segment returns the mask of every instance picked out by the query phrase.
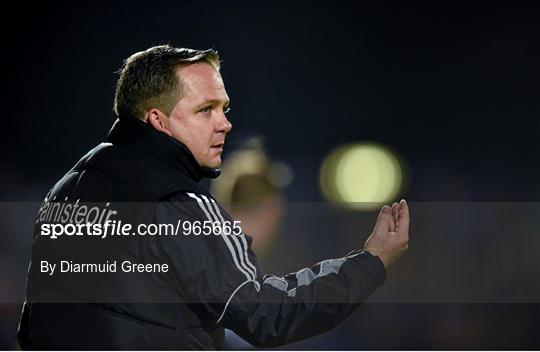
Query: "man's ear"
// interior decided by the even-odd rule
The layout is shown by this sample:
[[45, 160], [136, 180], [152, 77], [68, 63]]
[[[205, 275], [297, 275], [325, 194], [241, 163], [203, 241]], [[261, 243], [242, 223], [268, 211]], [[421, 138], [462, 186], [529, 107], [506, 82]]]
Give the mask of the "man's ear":
[[170, 123], [169, 119], [164, 113], [157, 109], [154, 108], [147, 111], [146, 117], [146, 121], [155, 129], [170, 136], [173, 136], [169, 129]]

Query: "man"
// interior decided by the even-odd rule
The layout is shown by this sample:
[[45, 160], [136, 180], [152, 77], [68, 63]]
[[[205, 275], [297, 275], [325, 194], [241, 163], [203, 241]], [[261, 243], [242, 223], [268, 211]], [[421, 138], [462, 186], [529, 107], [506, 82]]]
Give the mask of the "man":
[[[126, 60], [117, 85], [115, 107], [118, 117], [106, 140], [88, 153], [51, 189], [38, 213], [27, 284], [27, 295], [19, 330], [19, 341], [23, 349], [218, 349], [222, 347], [224, 328], [230, 328], [255, 346], [275, 346], [299, 340], [324, 332], [342, 321], [385, 281], [386, 269], [407, 249], [409, 216], [406, 202], [383, 207], [363, 251], [357, 250], [342, 258], [327, 260], [284, 277], [261, 274], [255, 255], [250, 248], [251, 239], [198, 182], [204, 177], [217, 178], [226, 136], [232, 127], [226, 116], [229, 100], [219, 70], [219, 59], [216, 52], [158, 46], [135, 54]], [[162, 236], [140, 231], [157, 225], [182, 224], [181, 234]], [[125, 233], [118, 229], [127, 224], [135, 226], [139, 232]], [[105, 225], [103, 230], [93, 227], [85, 233], [83, 226]], [[200, 235], [201, 224], [213, 234]]]
[[286, 168], [282, 163], [270, 159], [263, 147], [260, 139], [252, 138], [242, 147], [234, 152], [221, 166], [222, 175], [212, 182], [211, 192], [216, 200], [227, 205], [226, 209], [234, 219], [241, 221], [242, 225], [242, 230], [249, 234], [255, 234], [251, 246], [260, 260], [266, 257], [274, 245], [279, 234], [282, 221], [285, 203], [282, 190], [288, 181], [276, 171], [279, 167]]

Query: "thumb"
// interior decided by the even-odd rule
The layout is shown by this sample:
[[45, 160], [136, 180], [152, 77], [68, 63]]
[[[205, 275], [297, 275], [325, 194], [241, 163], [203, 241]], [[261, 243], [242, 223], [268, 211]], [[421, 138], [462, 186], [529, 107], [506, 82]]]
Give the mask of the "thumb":
[[378, 234], [382, 234], [384, 235], [391, 231], [392, 218], [391, 209], [388, 205], [385, 205], [381, 210], [378, 216], [378, 218], [373, 232]]

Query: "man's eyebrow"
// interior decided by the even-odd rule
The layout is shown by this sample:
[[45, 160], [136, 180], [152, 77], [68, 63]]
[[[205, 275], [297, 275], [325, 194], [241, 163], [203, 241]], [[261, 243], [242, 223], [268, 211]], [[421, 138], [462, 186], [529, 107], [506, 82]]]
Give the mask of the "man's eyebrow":
[[220, 105], [224, 102], [224, 106], [227, 107], [230, 105], [230, 100], [228, 100], [228, 99], [224, 101], [220, 100], [216, 99], [207, 99], [209, 100], [205, 100], [197, 106], [198, 108], [202, 107], [206, 105]]

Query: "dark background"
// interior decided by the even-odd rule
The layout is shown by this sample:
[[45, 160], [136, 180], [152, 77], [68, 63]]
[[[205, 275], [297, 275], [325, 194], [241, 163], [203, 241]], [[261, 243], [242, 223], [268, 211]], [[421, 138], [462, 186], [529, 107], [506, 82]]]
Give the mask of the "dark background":
[[[127, 56], [153, 45], [168, 43], [178, 46], [217, 49], [223, 61], [222, 72], [232, 104], [231, 119], [234, 127], [227, 150], [232, 150], [249, 136], [263, 135], [271, 155], [290, 164], [296, 177], [285, 193], [291, 202], [319, 201], [318, 172], [323, 157], [341, 143], [368, 140], [382, 143], [396, 150], [409, 167], [409, 184], [400, 195], [414, 205], [431, 202], [528, 204], [529, 220], [537, 218], [540, 193], [539, 141], [540, 129], [540, 3], [536, 2], [343, 2], [154, 1], [80, 2], [46, 2], [34, 5], [23, 1], [3, 10], [1, 25], [2, 41], [2, 99], [3, 114], [0, 143], [0, 199], [4, 202], [40, 202], [52, 184], [86, 152], [104, 138], [114, 119], [112, 108], [117, 71]], [[325, 338], [300, 344], [297, 348], [432, 348], [539, 348], [537, 298], [524, 305], [504, 299], [478, 304], [466, 299], [456, 306], [431, 304], [372, 304]], [[10, 215], [4, 212], [2, 224], [2, 264], [21, 273], [10, 286], [22, 302], [22, 286], [31, 233], [14, 241]], [[20, 304], [3, 304], [4, 333], [0, 345], [10, 348]], [[504, 260], [511, 255], [535, 254], [538, 247], [522, 242], [513, 253], [504, 253], [503, 242], [519, 235], [511, 231], [500, 234], [500, 255], [484, 260]], [[533, 257], [522, 282], [512, 283], [514, 291], [538, 277], [538, 260]], [[447, 317], [435, 333], [428, 332], [442, 316]], [[481, 253], [483, 243], [481, 238], [472, 246]], [[415, 266], [419, 272], [433, 265], [424, 257], [427, 267]], [[528, 235], [540, 234], [532, 224]], [[523, 224], [518, 215], [510, 223]], [[276, 264], [275, 270], [287, 270]]]
[[[338, 144], [356, 140], [374, 140], [396, 148], [410, 165], [412, 184], [407, 196], [410, 201], [454, 200], [459, 201], [535, 201], [540, 197], [539, 178], [540, 9], [538, 3], [506, 2], [440, 2], [436, 4], [380, 2], [364, 5], [353, 2], [246, 2], [242, 1], [196, 2], [123, 2], [16, 3], [14, 10], [4, 12], [2, 25], [4, 122], [1, 141], [3, 174], [12, 180], [3, 183], [8, 199], [20, 200], [12, 191], [14, 185], [51, 184], [87, 150], [103, 138], [113, 120], [112, 106], [116, 79], [122, 60], [134, 52], [162, 43], [198, 48], [213, 47], [219, 51], [224, 62], [222, 71], [232, 102], [233, 143], [251, 134], [263, 134], [270, 152], [278, 158], [292, 163], [303, 182], [290, 190], [296, 200], [318, 200], [316, 177], [321, 158]], [[458, 186], [457, 193], [447, 190]]]

